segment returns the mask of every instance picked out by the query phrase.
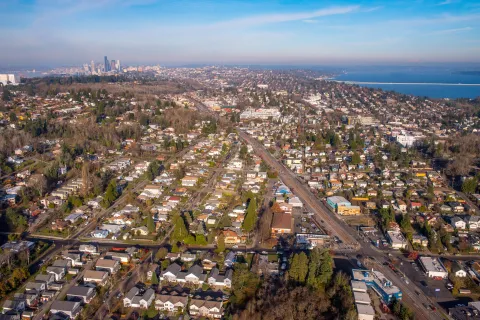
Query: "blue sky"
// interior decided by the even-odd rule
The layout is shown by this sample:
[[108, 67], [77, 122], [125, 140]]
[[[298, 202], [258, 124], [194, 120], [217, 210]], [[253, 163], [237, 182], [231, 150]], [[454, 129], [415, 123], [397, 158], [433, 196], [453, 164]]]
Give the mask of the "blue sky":
[[92, 60], [101, 61], [104, 55], [128, 63], [184, 64], [188, 63], [287, 64], [362, 64], [480, 62], [480, 2], [476, 0], [431, 0], [348, 1], [296, 0], [281, 1], [219, 0], [0, 0], [0, 40], [3, 45], [0, 51], [0, 66], [27, 65], [75, 65]]

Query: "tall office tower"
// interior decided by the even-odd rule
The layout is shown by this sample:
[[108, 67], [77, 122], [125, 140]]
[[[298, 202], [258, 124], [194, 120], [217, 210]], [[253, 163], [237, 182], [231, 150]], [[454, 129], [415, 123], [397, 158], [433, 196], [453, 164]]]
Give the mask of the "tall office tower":
[[91, 62], [91, 68], [90, 72], [93, 73], [95, 72], [95, 64], [93, 60]]
[[104, 59], [104, 71], [106, 72], [110, 71], [109, 68], [110, 70], [110, 66], [107, 56], [105, 56]]
[[119, 73], [121, 70], [120, 60], [116, 60], [116, 69]]
[[111, 60], [110, 63], [110, 71], [112, 71], [116, 70], [116, 62], [115, 60]]

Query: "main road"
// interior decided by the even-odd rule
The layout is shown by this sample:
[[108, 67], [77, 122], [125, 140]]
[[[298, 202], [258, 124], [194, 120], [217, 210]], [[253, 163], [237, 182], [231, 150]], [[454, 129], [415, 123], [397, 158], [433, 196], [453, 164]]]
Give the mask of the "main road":
[[[324, 221], [323, 227], [329, 235], [336, 236], [342, 240], [348, 249], [350, 247], [355, 249], [356, 253], [373, 258], [375, 262], [375, 268], [391, 280], [393, 284], [400, 288], [403, 294], [403, 300], [412, 310], [415, 313], [416, 319], [431, 319], [433, 320], [445, 318], [439, 311], [429, 311], [425, 306], [433, 304], [425, 295], [417, 295], [415, 291], [422, 292], [415, 284], [411, 283], [408, 285], [387, 267], [383, 265], [384, 253], [378, 251], [372, 248], [370, 244], [363, 241], [358, 241], [356, 237], [357, 232], [336, 216], [327, 208], [323, 204], [295, 175], [280, 162], [276, 159], [255, 139], [243, 131], [238, 130], [239, 137], [252, 146], [255, 152], [272, 168], [277, 171], [279, 176], [286, 185], [306, 204], [307, 208], [313, 212], [320, 219]], [[440, 306], [436, 305], [438, 310]]]
[[247, 134], [239, 130], [238, 133], [240, 137], [251, 145], [256, 153], [272, 168], [276, 170], [284, 183], [306, 204], [307, 208], [325, 222], [322, 226], [330, 236], [336, 236], [343, 241], [344, 245], [359, 249], [359, 242], [353, 237], [351, 232], [347, 232], [337, 219], [331, 215], [331, 214], [305, 186], [294, 174], [270, 154], [258, 141]]

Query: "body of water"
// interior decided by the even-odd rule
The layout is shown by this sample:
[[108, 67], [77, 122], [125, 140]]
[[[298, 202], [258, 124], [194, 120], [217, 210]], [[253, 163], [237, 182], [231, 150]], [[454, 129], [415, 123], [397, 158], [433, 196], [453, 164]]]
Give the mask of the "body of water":
[[358, 84], [358, 85], [367, 87], [378, 88], [388, 91], [394, 91], [406, 94], [436, 98], [475, 98], [480, 96], [480, 74], [464, 74], [459, 71], [451, 70], [408, 69], [403, 71], [395, 70], [365, 71], [347, 71], [334, 78], [335, 80]]

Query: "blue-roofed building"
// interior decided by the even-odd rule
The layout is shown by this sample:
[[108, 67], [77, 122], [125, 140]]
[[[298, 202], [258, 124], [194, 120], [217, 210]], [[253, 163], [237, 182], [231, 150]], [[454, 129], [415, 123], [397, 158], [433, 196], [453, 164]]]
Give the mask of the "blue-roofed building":
[[290, 189], [285, 185], [283, 184], [279, 186], [278, 187], [275, 192], [275, 195], [278, 196], [290, 195], [291, 193]]
[[102, 230], [96, 229], [98, 230], [94, 230], [91, 234], [92, 237], [97, 238], [102, 238], [102, 239], [106, 238], [109, 234], [110, 233], [106, 230]]
[[336, 211], [339, 206], [351, 206], [351, 204], [348, 200], [341, 196], [330, 196], [332, 197], [328, 197], [326, 202], [332, 209]]
[[391, 302], [394, 298], [398, 300], [402, 300], [402, 293], [400, 289], [392, 284], [392, 282], [385, 277], [382, 273], [378, 271], [374, 271], [359, 269], [352, 269], [352, 280], [363, 281], [368, 286], [366, 287], [372, 288], [381, 298], [387, 304]]

